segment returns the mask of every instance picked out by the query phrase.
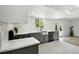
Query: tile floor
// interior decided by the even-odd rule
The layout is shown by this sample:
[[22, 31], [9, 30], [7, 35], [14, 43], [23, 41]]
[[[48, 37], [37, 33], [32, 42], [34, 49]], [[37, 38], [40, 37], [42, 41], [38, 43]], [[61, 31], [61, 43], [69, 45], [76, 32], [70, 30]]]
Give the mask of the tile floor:
[[79, 54], [79, 37], [64, 37], [60, 38], [60, 40], [46, 43], [39, 45], [39, 54]]

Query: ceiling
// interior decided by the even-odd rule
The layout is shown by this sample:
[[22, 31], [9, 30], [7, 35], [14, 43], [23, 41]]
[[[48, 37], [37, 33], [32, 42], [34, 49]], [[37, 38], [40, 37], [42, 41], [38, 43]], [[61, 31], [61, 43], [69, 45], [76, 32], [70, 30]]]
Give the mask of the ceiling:
[[29, 6], [28, 12], [30, 16], [38, 17], [43, 18], [47, 18], [52, 19], [50, 18], [55, 19], [68, 18], [72, 19], [76, 18], [79, 18], [79, 6], [77, 5], [33, 5]]
[[[44, 6], [52, 9], [54, 9], [62, 14], [64, 14], [64, 17], [61, 18], [79, 18], [79, 6], [77, 5], [46, 5]], [[58, 16], [60, 16], [59, 14]]]

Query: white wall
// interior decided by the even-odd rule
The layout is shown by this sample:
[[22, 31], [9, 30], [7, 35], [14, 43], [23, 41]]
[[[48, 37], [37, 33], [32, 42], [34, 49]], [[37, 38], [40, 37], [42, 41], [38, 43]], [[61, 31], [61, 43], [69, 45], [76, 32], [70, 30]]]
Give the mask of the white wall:
[[63, 24], [63, 36], [69, 36], [70, 34], [70, 29], [69, 29], [71, 25], [69, 20], [65, 20]]
[[58, 18], [57, 23], [62, 23], [62, 31], [59, 31], [60, 34], [58, 35], [63, 36], [69, 36], [70, 30], [71, 29], [69, 29], [71, 25], [71, 21], [67, 19], [59, 19]]
[[73, 26], [74, 28], [73, 27], [74, 36], [79, 36], [79, 19], [78, 18], [74, 18], [70, 19], [66, 18], [64, 19], [60, 19], [61, 21], [59, 22], [63, 22], [63, 27], [62, 36], [69, 36], [70, 32], [70, 27]]
[[45, 19], [45, 26], [43, 30], [46, 31], [55, 31], [55, 19]]
[[[23, 25], [17, 28], [19, 28], [19, 34], [21, 34], [26, 33], [24, 34], [34, 32], [39, 32], [41, 30], [39, 28], [35, 27], [35, 18], [31, 18], [31, 16], [28, 20], [28, 23]], [[43, 31], [54, 31], [54, 27], [55, 29], [54, 25], [54, 21], [51, 19], [44, 19], [45, 23], [44, 21], [44, 27]]]
[[8, 24], [5, 23], [6, 24], [2, 23], [4, 24], [1, 24], [1, 40], [0, 38], [1, 48], [0, 46], [1, 49], [5, 48], [8, 42]]
[[34, 18], [28, 18], [28, 23], [26, 24], [21, 25], [19, 28], [19, 34], [23, 34], [23, 33], [27, 34], [27, 33], [39, 31], [39, 29], [35, 27], [35, 22]]
[[75, 36], [79, 36], [79, 19], [73, 19], [75, 20], [71, 20], [71, 24], [74, 28], [73, 27], [74, 35]]

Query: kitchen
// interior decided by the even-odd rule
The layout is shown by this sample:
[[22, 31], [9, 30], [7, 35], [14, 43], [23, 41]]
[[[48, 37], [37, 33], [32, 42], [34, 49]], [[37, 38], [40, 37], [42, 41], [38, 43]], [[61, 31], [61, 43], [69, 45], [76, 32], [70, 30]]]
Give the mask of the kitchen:
[[[46, 35], [46, 38], [48, 38], [48, 32], [54, 31], [55, 33], [55, 30], [53, 26], [52, 28], [52, 24], [54, 27], [55, 23], [54, 25], [55, 21], [53, 24], [52, 21], [50, 18], [50, 14], [48, 17], [48, 12], [45, 16], [46, 17], [41, 17], [43, 16], [42, 15], [44, 16], [44, 15], [49, 9], [51, 12], [51, 9], [43, 6], [33, 6], [19, 5], [13, 5], [15, 6], [9, 5], [3, 5], [1, 6], [0, 7], [0, 20], [1, 18], [0, 23], [1, 23], [0, 26], [0, 31], [1, 33], [0, 38], [1, 36], [0, 43], [0, 49], [1, 47], [0, 52], [3, 53], [8, 53], [10, 52], [6, 52], [9, 51], [13, 51], [11, 52], [10, 53], [24, 53], [24, 52], [20, 52], [22, 50], [18, 50], [19, 52], [15, 52], [16, 50], [24, 47], [26, 49], [21, 49], [24, 51], [24, 50], [26, 51], [30, 51], [32, 52], [26, 52], [27, 53], [38, 53], [38, 46], [43, 40]], [[39, 35], [45, 34], [45, 35], [42, 40], [41, 42], [32, 36], [31, 38], [30, 36], [28, 37], [29, 32], [30, 34], [34, 33], [38, 33], [37, 36], [40, 32], [40, 29], [36, 27], [35, 26], [35, 20], [36, 18], [40, 18], [40, 17], [45, 20], [43, 21], [46, 23], [44, 28], [43, 29], [43, 33]], [[40, 11], [37, 11], [41, 8], [41, 12], [43, 13], [40, 13]], [[17, 30], [17, 33], [14, 33], [14, 31], [16, 32]], [[43, 11], [46, 9], [46, 12]], [[13, 37], [14, 35], [15, 37], [15, 38]], [[58, 40], [58, 39], [59, 38], [55, 39]], [[48, 41], [49, 40], [45, 41], [48, 42]], [[37, 12], [37, 16], [36, 14]], [[15, 31], [14, 29], [15, 27]], [[31, 51], [33, 50], [33, 52]]]

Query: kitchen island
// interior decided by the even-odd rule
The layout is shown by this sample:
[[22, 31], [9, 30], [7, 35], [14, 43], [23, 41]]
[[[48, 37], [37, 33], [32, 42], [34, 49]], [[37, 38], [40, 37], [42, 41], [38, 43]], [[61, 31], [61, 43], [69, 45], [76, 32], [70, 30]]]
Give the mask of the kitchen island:
[[43, 43], [54, 41], [59, 40], [59, 32], [57, 31], [43, 31], [41, 34], [41, 32], [29, 33], [29, 35], [35, 38], [40, 41], [41, 45]]
[[19, 40], [15, 39], [17, 40], [12, 40], [7, 42], [6, 44], [5, 42], [6, 46], [0, 49], [0, 53], [3, 54], [38, 54], [38, 46], [40, 42], [41, 41], [39, 41], [33, 37], [29, 37], [31, 38], [23, 38]]

